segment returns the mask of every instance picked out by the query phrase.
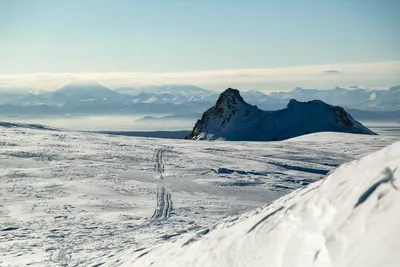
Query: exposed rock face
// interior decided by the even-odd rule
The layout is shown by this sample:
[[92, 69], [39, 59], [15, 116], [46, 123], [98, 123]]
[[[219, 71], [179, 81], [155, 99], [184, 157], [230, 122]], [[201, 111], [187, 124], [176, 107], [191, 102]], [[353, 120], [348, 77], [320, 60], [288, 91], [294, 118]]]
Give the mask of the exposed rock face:
[[186, 139], [208, 140], [221, 139], [235, 141], [273, 141], [282, 140], [314, 132], [325, 132], [329, 131], [362, 134], [376, 134], [355, 120], [342, 108], [338, 106], [332, 106], [318, 100], [306, 102], [299, 102], [294, 99], [290, 101], [285, 109], [274, 111], [264, 111], [245, 102], [237, 89], [228, 88], [219, 97], [215, 106], [206, 111], [201, 118], [195, 125], [191, 134], [186, 137]]

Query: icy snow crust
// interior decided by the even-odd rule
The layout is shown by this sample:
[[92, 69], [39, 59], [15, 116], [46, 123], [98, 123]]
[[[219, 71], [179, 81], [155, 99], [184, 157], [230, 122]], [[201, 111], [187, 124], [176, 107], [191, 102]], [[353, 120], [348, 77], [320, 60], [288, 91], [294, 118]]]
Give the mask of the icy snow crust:
[[241, 96], [238, 90], [229, 88], [221, 94], [215, 106], [206, 111], [201, 118], [196, 124], [192, 132], [186, 139], [208, 140], [219, 139], [234, 141], [272, 141], [283, 140], [294, 137], [317, 132], [342, 132], [364, 134], [376, 134], [355, 120], [341, 107], [329, 105], [321, 101], [317, 100], [306, 102], [299, 102], [293, 99], [289, 103], [286, 109], [274, 111], [264, 111], [245, 102]]
[[[382, 152], [370, 157], [370, 164], [351, 163], [356, 169], [350, 173], [341, 168], [332, 177], [343, 172], [338, 179], [347, 181], [342, 184], [331, 178], [322, 184], [311, 184], [306, 190], [315, 189], [304, 195], [305, 191], [296, 191], [323, 177], [338, 166], [395, 142], [391, 137], [367, 135], [354, 135], [339, 133], [319, 133], [279, 142], [232, 142], [219, 141], [209, 142], [131, 137], [33, 129], [16, 126], [0, 128], [0, 266], [101, 266], [148, 266], [153, 260], [155, 266], [195, 266], [195, 259], [207, 266], [240, 266], [262, 266], [258, 259], [275, 264], [270, 266], [290, 266], [289, 261], [299, 259], [309, 262], [309, 257], [316, 257], [316, 263], [331, 260], [330, 264], [337, 266], [343, 261], [353, 260], [357, 263], [364, 259], [356, 253], [365, 248], [369, 265], [383, 259], [393, 263], [392, 252], [396, 250], [394, 241], [399, 235], [392, 226], [399, 222], [394, 212], [397, 180], [385, 182], [356, 207], [363, 194], [377, 181], [389, 176], [380, 173], [388, 166], [394, 172], [395, 165], [390, 152]], [[240, 216], [293, 191], [298, 192], [280, 199], [269, 206]], [[397, 151], [397, 146], [385, 151]], [[384, 217], [386, 226], [380, 226]], [[320, 199], [324, 194], [330, 198]], [[398, 177], [398, 169], [393, 175]], [[270, 230], [274, 238], [269, 237]]]

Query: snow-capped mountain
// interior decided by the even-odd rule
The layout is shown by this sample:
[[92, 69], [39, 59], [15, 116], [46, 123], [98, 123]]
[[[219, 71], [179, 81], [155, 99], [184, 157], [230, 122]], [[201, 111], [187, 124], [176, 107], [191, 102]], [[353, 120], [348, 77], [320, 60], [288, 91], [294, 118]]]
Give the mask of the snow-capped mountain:
[[368, 90], [355, 87], [350, 89], [338, 87], [324, 90], [318, 89], [305, 89], [298, 87], [288, 92], [273, 92], [268, 96], [278, 99], [296, 99], [300, 101], [309, 101], [315, 99], [321, 100], [332, 105], [340, 105], [346, 107], [362, 109], [383, 110], [391, 110], [400, 108], [400, 86], [395, 86], [386, 90], [376, 89]]
[[318, 132], [341, 132], [363, 134], [376, 134], [355, 120], [342, 108], [338, 106], [331, 106], [319, 100], [315, 100], [303, 103], [292, 99], [285, 109], [274, 111], [264, 111], [245, 102], [241, 96], [238, 90], [229, 88], [222, 93], [218, 99], [216, 105], [205, 112], [202, 117], [195, 125], [191, 134], [185, 138], [204, 140], [222, 139], [236, 141], [271, 141], [282, 140], [306, 134]]
[[68, 84], [56, 91], [49, 94], [47, 101], [51, 103], [63, 104], [67, 103], [75, 105], [79, 102], [85, 102], [89, 101], [98, 102], [118, 103], [122, 101], [128, 101], [129, 97], [103, 86], [97, 83], [89, 83], [73, 82]]
[[201, 95], [197, 95], [174, 93], [153, 93], [141, 92], [131, 96], [134, 103], [144, 103], [163, 104], [168, 103], [177, 104], [181, 104], [197, 102], [213, 102], [217, 99], [218, 95], [211, 93], [208, 95], [203, 96]]
[[160, 85], [158, 86], [149, 86], [136, 88], [132, 87], [123, 87], [115, 89], [115, 91], [125, 94], [135, 95], [143, 92], [151, 94], [165, 94], [165, 93], [177, 95], [189, 95], [206, 96], [214, 92], [196, 86], [188, 85]]
[[[219, 96], [218, 92], [204, 89], [199, 87], [187, 85], [168, 85], [134, 88], [126, 87], [113, 90], [96, 83], [72, 82], [55, 91], [45, 92], [38, 89], [24, 88], [0, 88], [0, 110], [5, 110], [4, 114], [15, 115], [29, 115], [33, 113], [45, 116], [49, 114], [75, 114], [84, 115], [111, 114], [154, 113], [164, 113], [168, 114], [194, 112], [203, 112], [217, 100]], [[375, 112], [388, 111], [396, 113], [400, 108], [399, 85], [386, 90], [379, 89], [367, 90], [356, 87], [348, 88], [336, 88], [325, 90], [296, 88], [289, 92], [275, 92], [268, 94], [257, 91], [242, 91], [242, 96], [245, 101], [264, 110], [276, 110], [285, 108], [289, 99], [296, 99], [300, 101], [321, 100], [332, 105], [339, 105], [347, 109], [353, 109], [370, 110]], [[43, 106], [42, 110], [54, 109], [54, 112], [42, 112], [34, 106]], [[362, 119], [366, 116], [362, 116], [356, 119]], [[392, 113], [389, 117], [395, 117]]]
[[289, 92], [274, 92], [269, 95], [276, 98], [289, 100], [292, 99], [296, 99], [300, 101], [308, 101], [316, 99], [321, 100], [328, 103], [333, 105], [352, 106], [356, 106], [361, 105], [369, 101], [371, 97], [370, 95], [375, 91], [368, 92], [362, 89], [354, 89], [350, 90], [338, 87], [331, 89], [324, 90], [314, 89], [305, 89], [298, 87]]
[[370, 100], [363, 105], [364, 108], [369, 109], [389, 110], [400, 109], [400, 86], [394, 86], [389, 89], [384, 91], [382, 90], [374, 92], [370, 95]]
[[94, 82], [72, 82], [55, 91], [50, 92], [36, 91], [10, 102], [10, 103], [15, 105], [30, 106], [42, 105], [55, 106], [59, 106], [68, 103], [77, 104], [80, 102], [96, 101], [112, 103], [118, 101], [131, 99], [130, 97], [117, 92]]
[[1, 104], [20, 103], [24, 103], [20, 101], [27, 98], [28, 98], [37, 94], [43, 93], [43, 91], [36, 89], [21, 87], [0, 87], [0, 106]]
[[72, 82], [62, 87], [58, 90], [52, 93], [53, 95], [57, 94], [61, 94], [67, 97], [72, 98], [79, 98], [80, 100], [84, 100], [96, 98], [102, 99], [110, 97], [119, 97], [122, 95], [117, 92], [99, 84], [90, 82], [85, 83], [79, 82]]

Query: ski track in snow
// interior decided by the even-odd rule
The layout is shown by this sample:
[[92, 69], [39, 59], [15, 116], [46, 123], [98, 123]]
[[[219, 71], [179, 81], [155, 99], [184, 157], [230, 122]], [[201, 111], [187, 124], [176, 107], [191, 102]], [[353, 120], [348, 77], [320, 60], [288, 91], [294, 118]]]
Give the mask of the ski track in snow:
[[151, 218], [153, 220], [158, 220], [158, 221], [167, 219], [170, 215], [173, 206], [172, 199], [172, 195], [169, 191], [165, 186], [165, 179], [166, 179], [164, 162], [163, 160], [163, 156], [165, 152], [169, 148], [161, 148], [156, 150], [155, 157], [155, 171], [160, 173], [160, 177], [163, 181], [163, 185], [157, 185], [157, 205], [153, 215]]
[[163, 155], [166, 149], [164, 148], [159, 148], [161, 149], [157, 149], [155, 153], [155, 171], [159, 173], [160, 173], [160, 178], [162, 179], [166, 178], [164, 176], [164, 170]]
[[159, 186], [158, 184], [157, 189], [157, 206], [151, 219], [154, 220], [158, 220], [158, 221], [167, 219], [170, 215], [172, 208], [172, 204], [171, 193], [166, 190], [164, 186]]
[[[230, 216], [236, 216], [261, 206], [281, 196], [319, 180], [324, 176], [321, 172], [328, 172], [340, 165], [393, 143], [395, 139], [382, 136], [365, 136], [331, 133], [314, 134], [280, 142], [213, 142], [143, 138], [86, 133], [0, 127], [0, 266], [67, 266], [120, 265], [116, 255], [132, 247], [134, 258], [147, 253], [153, 245], [173, 239], [185, 233], [194, 233], [198, 236], [202, 236], [217, 223]], [[154, 191], [158, 187], [156, 200]], [[173, 212], [171, 193], [173, 192]]]

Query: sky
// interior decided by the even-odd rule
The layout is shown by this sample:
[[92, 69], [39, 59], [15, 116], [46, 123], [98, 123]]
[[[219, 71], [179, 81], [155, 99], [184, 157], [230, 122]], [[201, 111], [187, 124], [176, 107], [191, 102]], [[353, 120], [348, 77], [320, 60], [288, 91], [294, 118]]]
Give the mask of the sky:
[[217, 89], [222, 86], [232, 86], [268, 90], [283, 90], [295, 86], [318, 87], [331, 87], [337, 85], [360, 85], [382, 87], [400, 84], [400, 25], [398, 17], [400, 0], [341, 0], [331, 1], [309, 0], [263, 0], [259, 1], [191, 0], [68, 0], [55, 1], [51, 0], [0, 0], [0, 86], [27, 86], [54, 89], [67, 81], [99, 79], [109, 86], [140, 86], [148, 84], [178, 83], [193, 84]]

